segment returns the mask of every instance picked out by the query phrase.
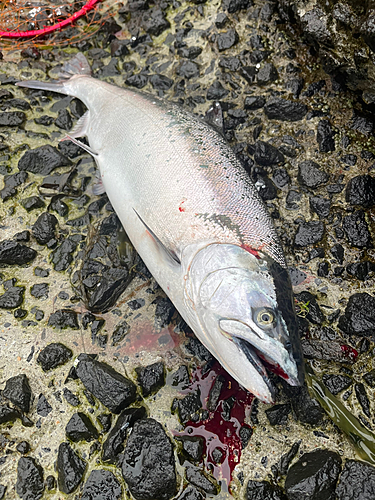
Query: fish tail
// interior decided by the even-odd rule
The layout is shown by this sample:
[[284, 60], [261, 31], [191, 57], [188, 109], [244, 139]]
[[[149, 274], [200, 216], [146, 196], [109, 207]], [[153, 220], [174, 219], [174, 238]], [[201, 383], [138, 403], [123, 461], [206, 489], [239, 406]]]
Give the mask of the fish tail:
[[91, 76], [91, 69], [86, 57], [81, 53], [79, 53], [63, 65], [59, 74], [59, 80], [48, 82], [43, 82], [35, 80], [21, 81], [16, 83], [17, 86], [35, 89], [47, 90], [65, 94], [69, 94], [66, 84], [72, 78], [76, 76]]

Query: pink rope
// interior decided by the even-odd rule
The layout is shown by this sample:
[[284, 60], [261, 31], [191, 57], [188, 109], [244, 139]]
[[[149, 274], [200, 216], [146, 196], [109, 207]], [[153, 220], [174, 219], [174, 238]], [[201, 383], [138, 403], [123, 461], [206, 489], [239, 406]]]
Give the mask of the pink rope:
[[21, 38], [41, 36], [63, 28], [68, 25], [71, 24], [78, 19], [94, 8], [93, 7], [101, 0], [89, 0], [81, 9], [65, 20], [55, 24], [51, 26], [46, 26], [41, 29], [37, 30], [21, 31], [0, 31], [0, 38]]

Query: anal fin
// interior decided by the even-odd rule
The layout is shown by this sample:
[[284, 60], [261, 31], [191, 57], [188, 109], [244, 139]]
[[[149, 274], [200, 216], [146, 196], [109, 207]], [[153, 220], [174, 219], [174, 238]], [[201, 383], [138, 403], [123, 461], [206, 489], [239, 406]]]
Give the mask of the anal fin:
[[69, 137], [77, 138], [79, 137], [83, 137], [87, 136], [87, 134], [89, 123], [89, 110], [87, 110], [78, 120], [77, 122], [69, 133]]

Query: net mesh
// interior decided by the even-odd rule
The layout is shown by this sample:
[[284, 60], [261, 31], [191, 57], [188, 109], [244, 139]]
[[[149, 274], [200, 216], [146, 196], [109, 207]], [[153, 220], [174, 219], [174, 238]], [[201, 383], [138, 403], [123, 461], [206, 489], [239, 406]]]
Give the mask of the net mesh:
[[97, 32], [105, 21], [111, 17], [110, 10], [106, 3], [99, 0], [77, 1], [66, 3], [59, 3], [55, 0], [0, 0], [0, 46], [2, 51], [18, 49], [26, 47], [47, 45], [48, 46], [67, 44], [87, 39]]

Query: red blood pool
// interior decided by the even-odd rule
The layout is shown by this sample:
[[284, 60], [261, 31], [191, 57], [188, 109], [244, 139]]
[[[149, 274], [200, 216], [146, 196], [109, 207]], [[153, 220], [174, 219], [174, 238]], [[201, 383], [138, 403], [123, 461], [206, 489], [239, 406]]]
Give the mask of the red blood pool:
[[357, 350], [348, 345], [340, 345], [341, 349], [345, 357], [349, 358], [349, 359], [354, 361], [358, 357], [358, 353]]

